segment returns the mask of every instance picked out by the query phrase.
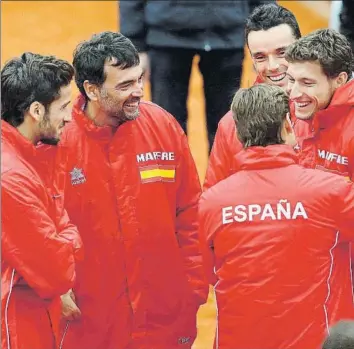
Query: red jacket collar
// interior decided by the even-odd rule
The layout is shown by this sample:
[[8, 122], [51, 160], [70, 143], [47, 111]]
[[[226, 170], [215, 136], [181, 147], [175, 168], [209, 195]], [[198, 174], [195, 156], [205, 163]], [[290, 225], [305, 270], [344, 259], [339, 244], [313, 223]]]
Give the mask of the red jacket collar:
[[95, 125], [93, 121], [89, 119], [84, 110], [85, 109], [86, 101], [83, 95], [80, 94], [75, 101], [73, 107], [72, 114], [73, 118], [80, 128], [84, 129], [90, 136], [99, 139], [108, 141], [113, 137], [112, 128], [108, 126], [98, 127], [100, 126]]
[[346, 115], [348, 110], [354, 107], [354, 80], [351, 80], [344, 85], [338, 88], [335, 92], [329, 105], [326, 109], [321, 110], [315, 115], [314, 120], [314, 129], [323, 128], [327, 128], [336, 123], [341, 117]]
[[257, 146], [251, 147], [244, 149], [235, 157], [237, 170], [253, 170], [268, 169], [289, 166], [298, 163], [298, 158], [292, 147], [284, 144], [280, 145], [270, 145], [265, 147]]
[[10, 144], [26, 158], [30, 157], [34, 157], [36, 154], [36, 147], [27, 139], [14, 127], [10, 125], [10, 124], [3, 120], [1, 120], [1, 134], [2, 140], [6, 141]]
[[345, 84], [337, 89], [334, 94], [330, 104], [327, 109], [329, 109], [333, 107], [344, 106], [350, 106], [350, 107], [354, 106], [354, 79], [352, 79]]

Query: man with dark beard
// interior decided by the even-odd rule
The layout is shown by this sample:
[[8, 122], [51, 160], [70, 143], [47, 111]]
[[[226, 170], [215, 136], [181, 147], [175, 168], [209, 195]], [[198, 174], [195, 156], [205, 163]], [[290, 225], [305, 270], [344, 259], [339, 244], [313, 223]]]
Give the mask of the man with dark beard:
[[81, 93], [73, 107], [73, 120], [63, 136], [63, 142], [70, 150], [67, 173], [69, 182], [67, 186], [65, 204], [71, 218], [78, 226], [85, 246], [85, 260], [78, 270], [77, 282], [71, 295], [75, 296], [76, 304], [70, 295], [63, 297], [63, 312], [70, 316], [68, 309], [80, 308], [82, 316], [78, 321], [63, 323], [62, 349], [114, 349], [137, 348], [142, 349], [191, 348], [196, 335], [196, 314], [200, 305], [207, 301], [208, 287], [204, 278], [197, 231], [197, 205], [201, 190], [198, 177], [185, 134], [173, 116], [155, 104], [141, 101], [143, 94], [143, 77], [138, 52], [129, 39], [119, 33], [103, 32], [80, 44], [75, 51], [73, 64], [76, 72], [76, 83]]
[[24, 53], [21, 57], [15, 58], [6, 63], [1, 72], [1, 135], [2, 139], [1, 158], [2, 239], [1, 278], [1, 348], [6, 349], [34, 348], [39, 349], [54, 349], [57, 345], [61, 308], [60, 295], [68, 291], [74, 285], [76, 260], [81, 258], [81, 242], [76, 227], [71, 224], [63, 207], [62, 194], [63, 190], [61, 178], [64, 174], [63, 162], [59, 158], [54, 169], [49, 166], [47, 157], [48, 151], [43, 152], [35, 146], [40, 142], [57, 144], [65, 123], [71, 119], [70, 110], [71, 89], [70, 85], [74, 72], [73, 67], [67, 62], [54, 57], [28, 53]]

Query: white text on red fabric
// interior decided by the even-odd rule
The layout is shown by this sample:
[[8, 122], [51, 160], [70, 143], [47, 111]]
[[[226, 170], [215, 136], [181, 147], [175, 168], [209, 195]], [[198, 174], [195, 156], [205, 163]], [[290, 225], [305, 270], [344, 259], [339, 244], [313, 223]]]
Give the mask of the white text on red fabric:
[[263, 205], [255, 204], [231, 206], [226, 207], [222, 208], [222, 224], [227, 224], [235, 222], [240, 222], [260, 220], [260, 221], [269, 220], [295, 220], [299, 218], [308, 219], [308, 215], [303, 204], [300, 202], [296, 202], [295, 206], [286, 200], [280, 200], [277, 204], [272, 206], [271, 204], [267, 203]]
[[337, 164], [348, 165], [348, 157], [347, 157], [337, 154], [328, 151], [322, 150], [318, 150], [318, 154], [320, 158], [335, 162], [339, 163]]
[[174, 152], [169, 152], [153, 151], [155, 152], [150, 152], [139, 154], [137, 156], [137, 162], [145, 162], [151, 160], [164, 160], [171, 161], [175, 160], [175, 156]]

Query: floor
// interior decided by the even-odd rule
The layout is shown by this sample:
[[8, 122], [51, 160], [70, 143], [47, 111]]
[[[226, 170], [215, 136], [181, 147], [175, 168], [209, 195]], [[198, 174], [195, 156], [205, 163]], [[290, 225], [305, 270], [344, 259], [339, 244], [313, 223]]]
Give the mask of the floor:
[[[92, 33], [107, 30], [116, 31], [119, 25], [117, 18], [118, 10], [117, 2], [113, 1], [1, 1], [1, 67], [7, 59], [26, 51], [30, 51], [45, 54], [53, 54], [71, 61], [74, 48], [82, 40], [89, 38]], [[202, 79], [196, 67], [198, 58], [196, 56], [190, 82], [190, 91], [188, 106], [190, 116], [188, 125], [190, 146], [196, 162], [201, 181], [204, 179], [207, 163], [207, 143], [205, 127], [205, 110], [202, 92]], [[282, 5], [293, 11], [299, 21], [302, 33], [305, 34], [315, 29], [327, 27], [328, 19], [328, 1], [277, 1]], [[216, 315], [214, 299], [211, 292], [208, 303], [200, 309], [198, 316], [198, 336], [193, 349], [212, 349], [216, 322]], [[247, 54], [244, 64], [243, 87], [252, 84], [254, 77], [250, 60]], [[147, 84], [146, 89], [146, 99], [150, 98]], [[72, 93], [77, 94], [75, 86]]]

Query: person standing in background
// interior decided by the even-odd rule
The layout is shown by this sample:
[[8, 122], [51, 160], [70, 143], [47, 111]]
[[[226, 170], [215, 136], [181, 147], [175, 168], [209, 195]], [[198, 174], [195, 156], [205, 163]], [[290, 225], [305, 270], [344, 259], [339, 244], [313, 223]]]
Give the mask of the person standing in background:
[[342, 10], [342, 2], [341, 0], [337, 0], [335, 1], [331, 1], [330, 8], [329, 27], [329, 28], [334, 29], [338, 31], [340, 26], [340, 14]]
[[229, 104], [234, 93], [240, 86], [244, 53], [244, 25], [247, 18], [255, 6], [274, 1], [238, 1], [234, 0], [222, 1], [203, 0], [195, 1], [176, 1], [131, 0], [119, 2], [120, 10], [120, 29], [123, 34], [131, 39], [140, 52], [140, 57], [147, 79], [150, 75], [152, 100], [176, 117], [183, 129], [187, 133], [187, 104], [188, 90], [193, 58], [196, 54], [200, 56], [199, 69], [203, 77], [209, 147], [211, 149], [219, 120], [229, 109]]
[[340, 27], [339, 29], [342, 34], [346, 36], [350, 43], [353, 51], [354, 51], [354, 1], [352, 0], [342, 0], [342, 6], [339, 18], [340, 18]]

